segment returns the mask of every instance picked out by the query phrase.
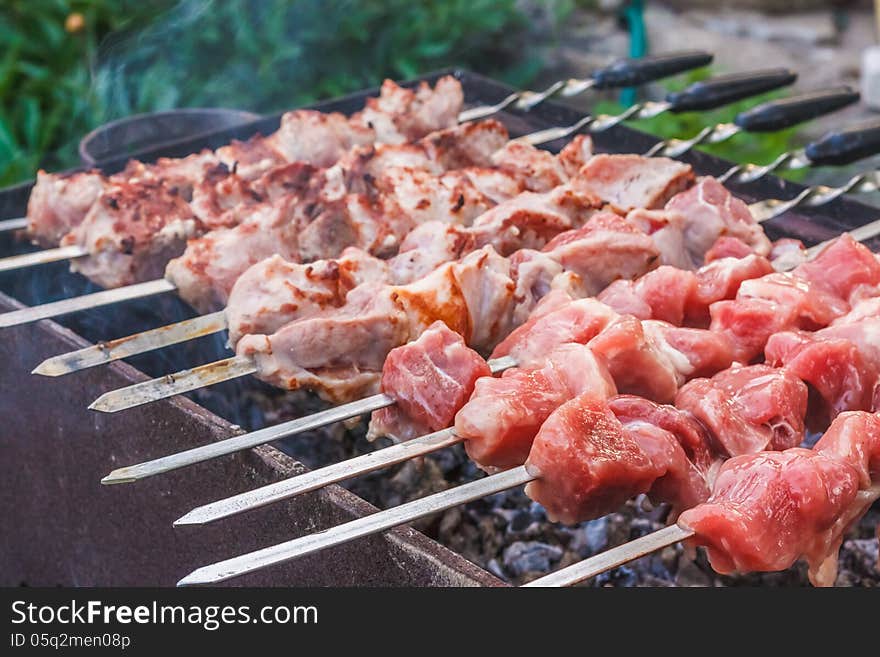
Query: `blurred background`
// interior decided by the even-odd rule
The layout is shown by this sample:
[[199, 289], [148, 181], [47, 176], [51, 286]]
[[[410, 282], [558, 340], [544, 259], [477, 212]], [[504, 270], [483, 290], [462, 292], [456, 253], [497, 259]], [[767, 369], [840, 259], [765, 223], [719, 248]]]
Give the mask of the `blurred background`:
[[[873, 3], [860, 1], [764, 0], [418, 0], [2, 0], [0, 14], [0, 187], [31, 178], [38, 167], [57, 170], [78, 165], [77, 143], [84, 134], [102, 123], [135, 113], [180, 107], [220, 106], [269, 113], [378, 84], [385, 77], [403, 79], [448, 66], [459, 66], [495, 77], [518, 87], [540, 88], [561, 77], [582, 76], [618, 57], [702, 47], [717, 54], [712, 68], [666, 85], [640, 90], [641, 96], [660, 97], [670, 89], [708, 74], [787, 65], [801, 73], [796, 91], [846, 84], [858, 86], [861, 51], [877, 42]], [[871, 115], [864, 103], [804, 128], [762, 137], [743, 135], [712, 150], [727, 159], [765, 163], [786, 148], [802, 144], [831, 127]], [[665, 116], [636, 126], [658, 135], [686, 137], [757, 102], [752, 101], [712, 114]], [[614, 112], [639, 98], [632, 91], [606, 96], [586, 95], [579, 102], [595, 111]], [[852, 171], [810, 173], [826, 183], [845, 179]]]

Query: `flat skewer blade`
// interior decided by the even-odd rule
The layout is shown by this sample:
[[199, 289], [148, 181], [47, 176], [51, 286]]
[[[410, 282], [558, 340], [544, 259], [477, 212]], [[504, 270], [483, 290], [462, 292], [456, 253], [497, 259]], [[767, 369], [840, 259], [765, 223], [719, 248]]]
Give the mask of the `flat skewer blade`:
[[0, 259], [0, 272], [10, 271], [63, 260], [71, 259], [84, 256], [86, 253], [81, 247], [74, 245], [49, 249], [13, 256]]
[[174, 522], [175, 526], [205, 524], [277, 502], [364, 474], [387, 467], [452, 446], [463, 440], [450, 429], [442, 430], [318, 469], [250, 491], [195, 508]]
[[46, 359], [35, 368], [32, 373], [47, 376], [59, 376], [86, 369], [128, 357], [219, 332], [227, 328], [226, 316], [224, 310], [190, 319], [88, 347]]
[[[394, 404], [396, 400], [384, 394], [378, 394], [338, 406], [274, 426], [237, 436], [149, 462], [116, 470], [102, 480], [103, 484], [126, 483], [253, 447], [375, 411]], [[507, 356], [487, 361], [493, 374], [515, 366], [516, 362], [512, 357]], [[358, 466], [364, 473], [370, 471], [365, 464], [372, 463], [375, 469], [383, 467], [381, 454], [373, 459], [360, 461]], [[415, 450], [419, 440], [431, 441], [431, 435], [411, 441]], [[336, 465], [345, 470], [347, 461]], [[402, 457], [402, 461], [417, 455], [413, 453], [408, 457]], [[378, 451], [383, 454], [394, 448]], [[406, 448], [401, 448], [401, 454], [406, 454]], [[441, 449], [439, 443], [435, 449]]]
[[535, 478], [521, 466], [382, 511], [306, 536], [197, 569], [179, 581], [177, 586], [204, 585], [219, 582], [275, 565], [370, 535], [383, 532], [405, 523], [493, 494], [527, 483]]
[[245, 376], [257, 372], [254, 360], [248, 357], [235, 356], [197, 367], [177, 372], [105, 393], [93, 402], [88, 408], [99, 412], [113, 413], [181, 394], [229, 380]]
[[693, 536], [693, 532], [675, 525], [672, 525], [616, 547], [527, 583], [523, 587], [558, 587], [569, 586], [586, 580], [612, 569]]
[[23, 229], [27, 228], [28, 224], [28, 221], [26, 217], [20, 217], [22, 218], [17, 218], [0, 221], [0, 233]]
[[152, 281], [114, 289], [107, 290], [0, 314], [0, 328], [11, 327], [80, 311], [87, 310], [111, 304], [154, 295], [175, 290], [175, 286], [163, 278]]
[[300, 433], [376, 410], [393, 404], [395, 400], [383, 394], [378, 394], [357, 401], [259, 430], [233, 437], [153, 460], [115, 470], [101, 480], [102, 484], [130, 483], [142, 479], [275, 441], [292, 434]]

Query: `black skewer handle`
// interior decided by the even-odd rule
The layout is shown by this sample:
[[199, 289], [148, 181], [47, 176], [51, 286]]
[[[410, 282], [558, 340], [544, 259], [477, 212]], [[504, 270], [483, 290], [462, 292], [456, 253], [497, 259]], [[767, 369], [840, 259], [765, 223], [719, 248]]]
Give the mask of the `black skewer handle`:
[[789, 69], [779, 68], [713, 77], [693, 84], [679, 92], [670, 93], [665, 100], [672, 105], [670, 111], [675, 112], [711, 110], [759, 94], [792, 84], [797, 79], [797, 74]]
[[703, 51], [682, 51], [639, 58], [622, 59], [605, 68], [595, 71], [592, 75], [595, 88], [615, 88], [637, 86], [707, 65], [713, 60], [713, 54]]
[[806, 155], [814, 165], [822, 166], [829, 165], [840, 166], [880, 153], [880, 120], [875, 119], [843, 130], [830, 132], [818, 140], [807, 145], [804, 150]]
[[849, 87], [844, 86], [836, 88], [817, 91], [781, 99], [768, 101], [737, 115], [733, 123], [745, 130], [751, 132], [769, 132], [781, 130], [838, 110], [858, 101], [860, 94]]

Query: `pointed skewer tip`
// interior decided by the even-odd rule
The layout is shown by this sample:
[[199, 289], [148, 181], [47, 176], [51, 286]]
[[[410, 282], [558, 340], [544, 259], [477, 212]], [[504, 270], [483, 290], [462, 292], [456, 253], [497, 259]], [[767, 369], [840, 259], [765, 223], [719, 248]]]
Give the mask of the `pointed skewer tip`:
[[205, 520], [198, 507], [177, 519], [173, 523], [174, 527], [184, 526], [199, 525], [205, 524]]
[[113, 409], [107, 402], [107, 397], [112, 393], [105, 393], [99, 397], [88, 406], [88, 410], [96, 411], [106, 413], [114, 412], [114, 410], [122, 410], [120, 409]]
[[57, 377], [66, 373], [67, 371], [59, 361], [54, 356], [43, 361], [32, 370], [31, 373], [32, 374], [50, 377]]
[[119, 468], [121, 469], [114, 470], [110, 473], [101, 479], [101, 485], [111, 485], [135, 482], [139, 479], [138, 477], [130, 474], [128, 474], [129, 468]]
[[211, 579], [207, 579], [203, 577], [204, 568], [199, 568], [179, 580], [176, 585], [178, 587], [183, 587], [209, 584], [216, 580]]

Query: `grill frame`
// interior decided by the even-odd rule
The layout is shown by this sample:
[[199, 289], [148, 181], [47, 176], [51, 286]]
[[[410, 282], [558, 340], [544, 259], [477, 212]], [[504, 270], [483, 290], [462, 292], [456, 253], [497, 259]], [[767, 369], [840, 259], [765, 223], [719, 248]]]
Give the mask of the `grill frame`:
[[[142, 380], [148, 376], [129, 364], [118, 363], [54, 380], [30, 376], [29, 371], [42, 358], [89, 344], [79, 333], [94, 340], [122, 335], [116, 328], [103, 335], [95, 318], [107, 313], [101, 310], [6, 330], [0, 343], [0, 418], [0, 475], [6, 483], [0, 491], [0, 517], [17, 531], [4, 532], [0, 542], [0, 581], [6, 585], [27, 584], [107, 585], [168, 584], [199, 565], [282, 541], [371, 512], [375, 508], [338, 485], [207, 527], [172, 529], [171, 521], [193, 506], [293, 475], [305, 467], [270, 445], [119, 489], [101, 487], [97, 481], [113, 467], [138, 462], [233, 434], [237, 428], [189, 399], [169, 400], [109, 417], [91, 413], [85, 407], [100, 392]], [[403, 527], [378, 537], [338, 548], [235, 581], [245, 585], [504, 585], [497, 578], [418, 532]], [[877, 210], [851, 199], [841, 199], [820, 209], [789, 214], [766, 225], [772, 237], [788, 236], [815, 243], [876, 218]], [[0, 275], [0, 311], [20, 308], [19, 298], [31, 303], [46, 300], [47, 289], [58, 298], [94, 289], [60, 264], [42, 268], [39, 287], [32, 284], [33, 271]], [[183, 155], [276, 129], [281, 114], [145, 152], [143, 159]], [[499, 116], [514, 136], [556, 125], [570, 125], [584, 116], [578, 110], [548, 101], [527, 114], [506, 112]], [[512, 88], [485, 77], [464, 71], [440, 71], [406, 83], [410, 85], [451, 72], [462, 81], [468, 105], [494, 103], [509, 94]], [[179, 300], [133, 302], [111, 313], [141, 316], [147, 327], [193, 315]], [[623, 125], [593, 137], [599, 151], [645, 153], [658, 139]], [[733, 192], [749, 202], [765, 198], [792, 198], [804, 187], [769, 175], [756, 183], [728, 185]], [[0, 219], [24, 215], [31, 183], [0, 190]], [[314, 109], [351, 113], [378, 90], [372, 89], [315, 105]], [[682, 158], [702, 174], [721, 174], [732, 165], [705, 153], [693, 152]], [[26, 248], [9, 235], [0, 237], [0, 253], [5, 255]], [[125, 156], [100, 163], [107, 173], [123, 168]], [[564, 142], [547, 145], [556, 151]]]

